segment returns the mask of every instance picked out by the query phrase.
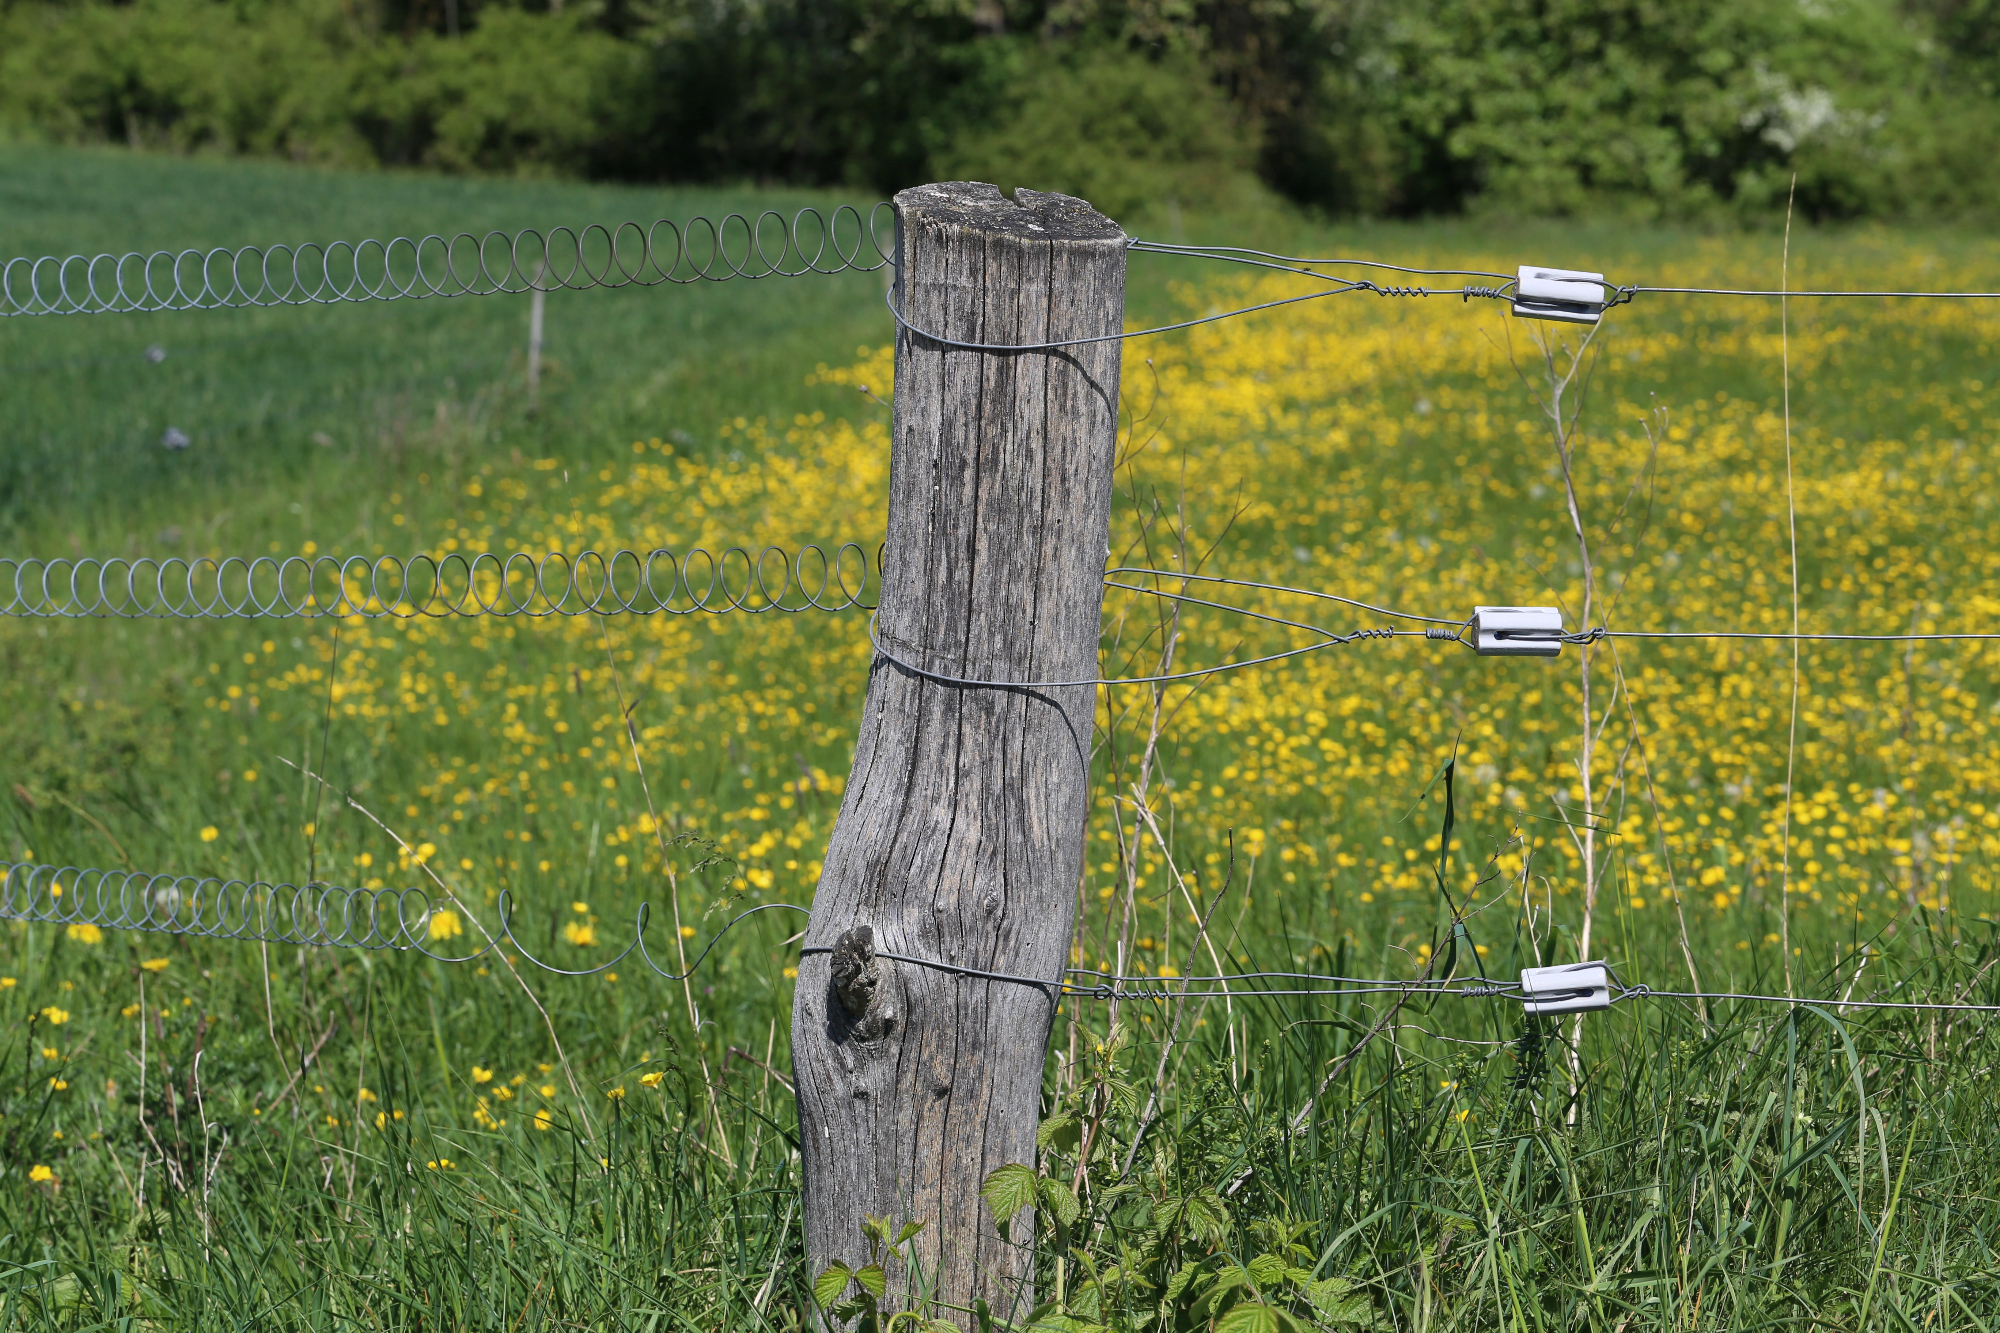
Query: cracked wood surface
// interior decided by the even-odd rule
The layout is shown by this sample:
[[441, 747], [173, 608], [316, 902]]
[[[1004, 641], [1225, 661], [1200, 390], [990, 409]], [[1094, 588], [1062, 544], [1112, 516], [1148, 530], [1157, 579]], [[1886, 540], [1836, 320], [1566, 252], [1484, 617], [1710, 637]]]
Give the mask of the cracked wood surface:
[[[1022, 1317], [1035, 1303], [1027, 1248], [1004, 1243], [977, 1192], [988, 1173], [1005, 1163], [1032, 1163], [1045, 1054], [1057, 1000], [1054, 990], [961, 976], [876, 956], [878, 951], [1057, 981], [1068, 960], [1086, 821], [1095, 688], [1021, 689], [949, 686], [877, 658], [873, 663], [851, 774], [817, 889], [794, 1001], [793, 1032], [809, 1269], [865, 1263], [864, 1215], [925, 1223], [913, 1247], [922, 1278], [946, 1317], [983, 1297], [998, 1316]], [[1112, 342], [1026, 353], [956, 349], [898, 329], [887, 541], [877, 633], [892, 653], [933, 673], [999, 682], [1095, 677], [1116, 436], [1120, 344]], [[1012, 201], [987, 184], [945, 183], [898, 194], [896, 306], [912, 324], [946, 340], [1014, 344], [1120, 332], [1126, 237], [1080, 199], [1020, 190]], [[911, 1275], [891, 1266], [889, 1310]], [[1025, 1213], [1011, 1234], [1031, 1236]]]

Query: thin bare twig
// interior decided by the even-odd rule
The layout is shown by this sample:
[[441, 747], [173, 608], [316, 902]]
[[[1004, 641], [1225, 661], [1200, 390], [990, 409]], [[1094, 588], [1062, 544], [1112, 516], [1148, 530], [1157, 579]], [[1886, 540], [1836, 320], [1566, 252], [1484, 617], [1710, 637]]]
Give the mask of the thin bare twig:
[[[479, 919], [429, 863], [429, 857], [419, 856], [403, 837], [348, 793], [342, 793], [342, 799], [392, 839], [403, 853], [427, 875], [456, 911], [478, 931], [543, 1019], [555, 1053], [584, 1121], [587, 1135], [594, 1141], [596, 1135], [594, 1123], [589, 1114], [588, 1104], [548, 1012], [517, 969], [513, 961]], [[330, 788], [333, 784], [317, 774], [301, 768], [281, 755], [279, 760]]]

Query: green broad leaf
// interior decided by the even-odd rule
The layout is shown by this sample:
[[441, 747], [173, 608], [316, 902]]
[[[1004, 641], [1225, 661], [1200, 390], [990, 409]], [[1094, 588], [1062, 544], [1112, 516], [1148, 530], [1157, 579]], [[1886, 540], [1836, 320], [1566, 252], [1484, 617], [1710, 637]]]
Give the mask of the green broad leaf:
[[988, 1176], [981, 1187], [980, 1194], [999, 1223], [1006, 1223], [1024, 1208], [1032, 1206], [1037, 1198], [1037, 1176], [1031, 1168], [1018, 1164], [1008, 1164], [998, 1168]]
[[1184, 1206], [1184, 1215], [1188, 1229], [1196, 1235], [1213, 1243], [1219, 1243], [1226, 1232], [1229, 1222], [1228, 1210], [1221, 1197], [1212, 1190], [1206, 1190], [1186, 1198]]
[[844, 1265], [836, 1263], [826, 1268], [813, 1283], [813, 1295], [817, 1304], [824, 1308], [831, 1307], [846, 1289], [853, 1275]]
[[888, 1246], [893, 1223], [888, 1217], [865, 1216], [861, 1227], [864, 1238]]
[[1059, 1111], [1039, 1124], [1036, 1135], [1036, 1143], [1039, 1150], [1073, 1151], [1080, 1140], [1081, 1125], [1076, 1117], [1064, 1111]]
[[882, 1297], [886, 1289], [886, 1273], [880, 1264], [871, 1264], [853, 1273], [854, 1280], [872, 1295], [878, 1299]]
[[896, 1235], [893, 1246], [900, 1246], [921, 1231], [926, 1223], [922, 1221], [912, 1221], [905, 1224]]
[[1352, 1279], [1337, 1277], [1304, 1284], [1304, 1293], [1324, 1322], [1336, 1325], [1355, 1325], [1371, 1327], [1376, 1323], [1376, 1312], [1372, 1301], [1364, 1290], [1360, 1290]]
[[1079, 1201], [1066, 1183], [1053, 1178], [1043, 1178], [1039, 1183], [1039, 1192], [1042, 1200], [1063, 1227], [1067, 1228], [1076, 1221], [1081, 1211]]
[[1190, 1312], [1199, 1317], [1210, 1317], [1219, 1313], [1236, 1299], [1233, 1293], [1246, 1288], [1254, 1289], [1253, 1280], [1245, 1268], [1232, 1264], [1218, 1275], [1213, 1283], [1190, 1307]]
[[1202, 1265], [1198, 1262], [1187, 1262], [1169, 1278], [1163, 1294], [1166, 1301], [1170, 1304], [1177, 1302], [1188, 1290], [1192, 1282], [1202, 1271]]
[[1260, 1302], [1253, 1302], [1239, 1305], [1227, 1312], [1215, 1326], [1215, 1333], [1287, 1333], [1297, 1325], [1281, 1310]]
[[976, 1333], [992, 1333], [993, 1327], [993, 1320], [989, 1303], [983, 1297], [975, 1300], [973, 1309], [976, 1328]]
[[1260, 1289], [1278, 1285], [1283, 1281], [1286, 1266], [1281, 1258], [1268, 1254], [1261, 1254], [1249, 1261], [1246, 1267], [1254, 1281]]
[[1108, 1333], [1104, 1326], [1077, 1318], [1067, 1313], [1057, 1311], [1027, 1325], [1025, 1333]]

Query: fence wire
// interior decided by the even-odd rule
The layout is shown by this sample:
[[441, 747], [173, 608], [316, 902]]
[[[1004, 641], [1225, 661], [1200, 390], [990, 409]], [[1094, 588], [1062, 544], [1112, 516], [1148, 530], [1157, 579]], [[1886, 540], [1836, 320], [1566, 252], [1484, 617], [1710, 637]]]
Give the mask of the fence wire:
[[851, 542], [831, 548], [742, 547], [529, 553], [456, 553], [402, 557], [304, 557], [0, 559], [0, 616], [39, 618], [219, 619], [430, 618], [484, 616], [537, 618], [603, 614], [666, 615], [866, 610], [876, 565], [865, 546]]
[[[811, 915], [809, 907], [783, 902], [762, 903], [737, 915], [715, 932], [685, 969], [677, 971], [652, 958], [645, 939], [652, 909], [642, 902], [635, 914], [632, 937], [624, 948], [587, 968], [565, 968], [536, 956], [514, 932], [514, 903], [505, 889], [497, 897], [497, 931], [460, 915], [459, 905], [418, 888], [367, 889], [312, 882], [304, 885], [24, 862], [0, 862], [0, 920], [306, 947], [414, 952], [441, 962], [470, 963], [505, 947], [510, 963], [523, 961], [551, 975], [596, 976], [633, 958], [669, 982], [689, 979], [737, 924], [769, 910]], [[1411, 999], [1546, 1001], [1551, 995], [1487, 978], [1372, 978], [1290, 971], [1253, 971], [1182, 977], [1127, 975], [1074, 967], [1045, 979], [877, 949], [872, 956], [965, 978], [1028, 986], [1055, 998], [1177, 1003], [1209, 999], [1342, 998], [1392, 993]], [[1644, 984], [1615, 984], [1612, 1003], [1644, 999], [1757, 1003], [1832, 1010], [2000, 1013], [2000, 1005], [1921, 1000], [1656, 990]], [[486, 941], [471, 952], [441, 952], [433, 947], [477, 936]], [[831, 952], [829, 946], [804, 946], [799, 956]]]
[[[0, 265], [0, 317], [163, 312], [444, 298], [877, 271], [897, 261], [885, 240], [884, 201], [865, 206], [841, 205], [827, 214], [808, 206], [789, 217], [777, 212], [565, 226], [362, 239], [13, 258]], [[1415, 267], [1376, 260], [1290, 256], [1245, 247], [1166, 244], [1132, 237], [1130, 251], [1251, 266], [1326, 281], [1329, 290], [1096, 340], [1144, 336], [1354, 290], [1401, 297], [1511, 298], [1515, 276], [1487, 270]], [[2000, 299], [1997, 292], [1778, 290], [1657, 286], [1606, 281], [1608, 309], [1642, 294], [1790, 298]], [[1491, 280], [1454, 286], [1390, 285], [1321, 271], [1358, 267], [1419, 277], [1458, 277]], [[955, 343], [909, 326], [890, 305], [900, 324], [939, 344], [978, 350], [1050, 349], [1092, 339], [1018, 345]]]
[[789, 218], [777, 212], [609, 224], [336, 241], [9, 259], [0, 269], [0, 317], [161, 312], [333, 304], [698, 283], [877, 271], [891, 262], [882, 233], [883, 202], [867, 212], [845, 204], [827, 214], [808, 206]]

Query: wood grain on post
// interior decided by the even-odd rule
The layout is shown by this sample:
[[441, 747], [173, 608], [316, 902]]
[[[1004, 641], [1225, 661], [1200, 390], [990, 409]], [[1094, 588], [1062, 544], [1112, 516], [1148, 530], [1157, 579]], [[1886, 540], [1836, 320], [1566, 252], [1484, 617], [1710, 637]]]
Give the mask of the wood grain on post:
[[[1021, 1317], [1034, 1305], [1026, 1213], [1004, 1243], [978, 1194], [986, 1175], [1005, 1163], [1032, 1163], [1046, 1048], [1057, 1001], [1055, 990], [879, 958], [879, 952], [1056, 982], [1067, 965], [1086, 822], [1095, 688], [956, 686], [923, 673], [986, 681], [1087, 680], [1096, 676], [1119, 394], [1118, 341], [1032, 351], [977, 351], [934, 340], [1013, 345], [1120, 332], [1127, 238], [1082, 200], [1022, 190], [1010, 201], [990, 184], [944, 183], [898, 194], [896, 307], [916, 330], [898, 329], [889, 510], [877, 640], [910, 670], [875, 656], [850, 777], [816, 894], [796, 991], [793, 1024], [809, 1268], [865, 1263], [864, 1216], [925, 1224], [913, 1246], [923, 1282], [946, 1315], [984, 1298], [998, 1317]], [[913, 1275], [891, 1266], [889, 1310]]]

